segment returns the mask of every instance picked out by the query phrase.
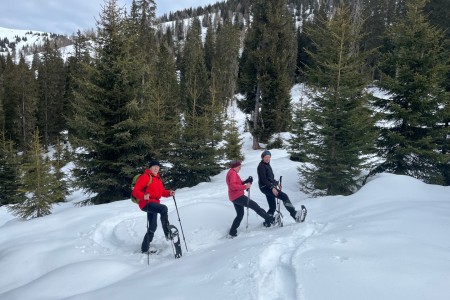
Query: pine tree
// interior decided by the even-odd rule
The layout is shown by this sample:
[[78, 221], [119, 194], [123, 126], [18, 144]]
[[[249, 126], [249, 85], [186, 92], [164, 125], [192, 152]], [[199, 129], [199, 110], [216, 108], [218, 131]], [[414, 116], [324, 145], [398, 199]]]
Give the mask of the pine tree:
[[429, 25], [424, 16], [423, 11], [425, 0], [415, 0], [408, 3], [406, 17], [400, 20], [390, 31], [389, 39], [393, 49], [383, 57], [383, 68], [388, 71], [383, 74], [378, 86], [390, 96], [386, 99], [378, 99], [376, 104], [380, 109], [380, 117], [385, 121], [384, 126], [380, 126], [381, 136], [379, 143], [380, 154], [384, 161], [374, 172], [391, 172], [397, 174], [409, 175], [433, 183], [444, 183], [438, 166], [448, 162], [448, 154], [443, 153], [442, 139], [446, 139], [449, 133], [448, 128], [441, 128], [444, 112], [449, 107], [448, 94], [445, 90], [444, 84], [449, 67], [448, 52], [444, 47], [443, 32]]
[[360, 29], [352, 21], [349, 11], [342, 2], [330, 20], [325, 19], [317, 20], [322, 24], [309, 30], [309, 35], [317, 52], [309, 52], [314, 62], [315, 67], [307, 69], [306, 73], [308, 82], [312, 89], [309, 95], [311, 100], [305, 113], [298, 113], [305, 123], [298, 123], [300, 132], [305, 136], [300, 140], [305, 142], [304, 151], [310, 164], [305, 165], [299, 170], [304, 180], [301, 184], [303, 190], [317, 195], [325, 194], [330, 195], [342, 194], [346, 195], [355, 191], [359, 185], [357, 179], [365, 165], [365, 154], [370, 154], [374, 147], [375, 137], [368, 104], [368, 97], [365, 91], [368, 82], [367, 77], [361, 71], [366, 57], [354, 49], [361, 38]]
[[46, 160], [43, 156], [42, 149], [39, 139], [39, 131], [35, 130], [30, 148], [25, 157], [21, 169], [23, 173], [21, 187], [26, 195], [18, 199], [16, 203], [8, 208], [11, 213], [19, 217], [27, 219], [45, 216], [51, 214], [52, 205], [60, 200], [58, 191], [60, 187], [60, 183], [55, 177], [51, 167], [51, 163]]
[[290, 91], [294, 78], [296, 54], [295, 29], [292, 18], [287, 9], [287, 0], [268, 1], [252, 0], [252, 7], [253, 20], [244, 42], [244, 51], [240, 63], [239, 91], [245, 95], [245, 99], [239, 102], [239, 106], [242, 111], [251, 115], [250, 126], [253, 139], [253, 149], [259, 148], [259, 141], [267, 142], [272, 134], [287, 130], [291, 120]]

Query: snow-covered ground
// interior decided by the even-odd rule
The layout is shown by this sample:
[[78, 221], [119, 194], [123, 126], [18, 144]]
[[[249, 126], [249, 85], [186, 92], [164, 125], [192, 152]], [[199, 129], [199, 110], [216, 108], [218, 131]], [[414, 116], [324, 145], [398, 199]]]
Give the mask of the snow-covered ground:
[[[211, 182], [177, 190], [176, 199], [188, 250], [182, 242], [184, 256], [174, 260], [171, 245], [164, 239], [160, 223], [152, 245], [162, 250], [159, 254], [151, 256], [147, 266], [147, 256], [138, 252], [147, 225], [145, 215], [129, 199], [99, 206], [76, 207], [72, 204], [84, 196], [78, 192], [73, 195], [70, 202], [56, 207], [52, 215], [28, 221], [21, 221], [8, 214], [5, 207], [0, 207], [0, 299], [209, 299], [295, 299], [321, 300], [326, 299], [408, 299], [450, 299], [450, 240], [447, 235], [450, 225], [450, 187], [428, 185], [409, 177], [386, 174], [379, 175], [352, 196], [338, 196], [310, 199], [298, 190], [297, 163], [290, 161], [286, 150], [272, 150], [272, 164], [276, 177], [283, 176], [283, 189], [298, 208], [302, 203], [309, 209], [305, 223], [295, 223], [283, 208], [285, 227], [263, 228], [261, 219], [250, 210], [248, 231], [245, 216], [235, 239], [224, 238], [236, 213], [228, 199], [224, 171], [213, 178]], [[245, 178], [250, 175], [257, 179], [256, 168], [260, 160], [260, 151], [250, 150], [251, 140], [249, 134], [243, 134], [245, 159], [240, 175]], [[161, 202], [169, 206], [169, 221], [181, 229], [173, 199], [168, 197]], [[268, 206], [262, 194], [254, 184], [250, 196], [264, 208]]]

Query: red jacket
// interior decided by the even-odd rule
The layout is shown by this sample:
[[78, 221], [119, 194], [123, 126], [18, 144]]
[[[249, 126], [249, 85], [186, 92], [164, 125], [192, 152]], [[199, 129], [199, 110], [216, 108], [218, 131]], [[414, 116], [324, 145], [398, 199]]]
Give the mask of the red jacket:
[[[138, 204], [142, 211], [148, 202], [160, 203], [160, 197], [170, 197], [170, 191], [165, 189], [162, 182], [160, 175], [158, 173], [156, 176], [151, 173], [149, 169], [146, 169], [143, 175], [140, 176], [136, 183], [132, 192], [132, 195], [139, 200]], [[144, 200], [144, 194], [149, 194], [150, 196], [149, 200]], [[151, 175], [153, 178], [151, 184], [147, 186]]]
[[226, 176], [226, 182], [228, 186], [228, 192], [229, 198], [232, 202], [241, 196], [244, 195], [244, 191], [246, 190], [246, 186], [241, 179], [237, 172], [232, 168], [228, 171], [228, 172]]

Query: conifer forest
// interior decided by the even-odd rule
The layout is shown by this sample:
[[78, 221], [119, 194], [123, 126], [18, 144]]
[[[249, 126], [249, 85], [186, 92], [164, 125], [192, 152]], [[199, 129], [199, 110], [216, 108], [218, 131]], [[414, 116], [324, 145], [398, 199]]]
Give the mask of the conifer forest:
[[[61, 39], [49, 37], [43, 45], [31, 53], [20, 49], [4, 52], [0, 57], [0, 205], [9, 205], [14, 213], [24, 218], [40, 217], [51, 213], [52, 204], [64, 201], [71, 189], [84, 189], [90, 195], [82, 204], [100, 204], [130, 198], [130, 180], [144, 168], [151, 159], [163, 163], [163, 175], [166, 188], [190, 187], [206, 181], [227, 167], [230, 161], [242, 159], [239, 131], [251, 132], [254, 149], [288, 148], [292, 160], [304, 162], [298, 171], [302, 190], [312, 195], [349, 195], [358, 190], [373, 175], [384, 172], [411, 176], [431, 184], [450, 185], [450, 0], [231, 0], [156, 16], [155, 0], [135, 0], [130, 8], [119, 7], [117, 0], [104, 0], [95, 29], [64, 38], [64, 46], [74, 47], [73, 55], [66, 57], [61, 54]], [[300, 103], [291, 101], [291, 88], [297, 84], [304, 85], [306, 96]], [[231, 109], [232, 104], [246, 115], [246, 128], [238, 128]], [[1, 40], [0, 49], [11, 49], [12, 41]], [[290, 132], [290, 140], [281, 140], [280, 133]]]

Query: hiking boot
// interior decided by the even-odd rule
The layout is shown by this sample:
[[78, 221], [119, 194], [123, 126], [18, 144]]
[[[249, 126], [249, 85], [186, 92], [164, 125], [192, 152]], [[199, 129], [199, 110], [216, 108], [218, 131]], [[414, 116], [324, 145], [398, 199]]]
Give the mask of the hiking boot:
[[141, 248], [141, 252], [147, 254], [154, 254], [158, 253], [158, 249], [157, 249], [154, 247], [150, 246], [146, 251], [143, 251]]
[[227, 236], [227, 237], [232, 238], [238, 237], [237, 236], [237, 231], [233, 230], [230, 230]]
[[172, 235], [170, 231], [169, 230], [165, 231], [167, 230], [164, 230], [164, 234], [167, 241], [171, 240], [172, 239]]
[[238, 236], [237, 235], [237, 234], [232, 235], [232, 234], [229, 233], [227, 236], [227, 238], [232, 239]]
[[307, 214], [307, 210], [305, 206], [302, 205], [301, 208], [301, 210], [297, 211], [296, 215], [295, 216], [295, 221], [298, 222], [304, 222]]
[[269, 227], [275, 223], [275, 219], [274, 217], [270, 215], [263, 223], [264, 226], [268, 228]]
[[168, 221], [162, 224], [162, 227], [166, 240], [171, 240], [172, 238], [172, 237], [171, 233], [169, 229], [169, 225], [170, 225]]

